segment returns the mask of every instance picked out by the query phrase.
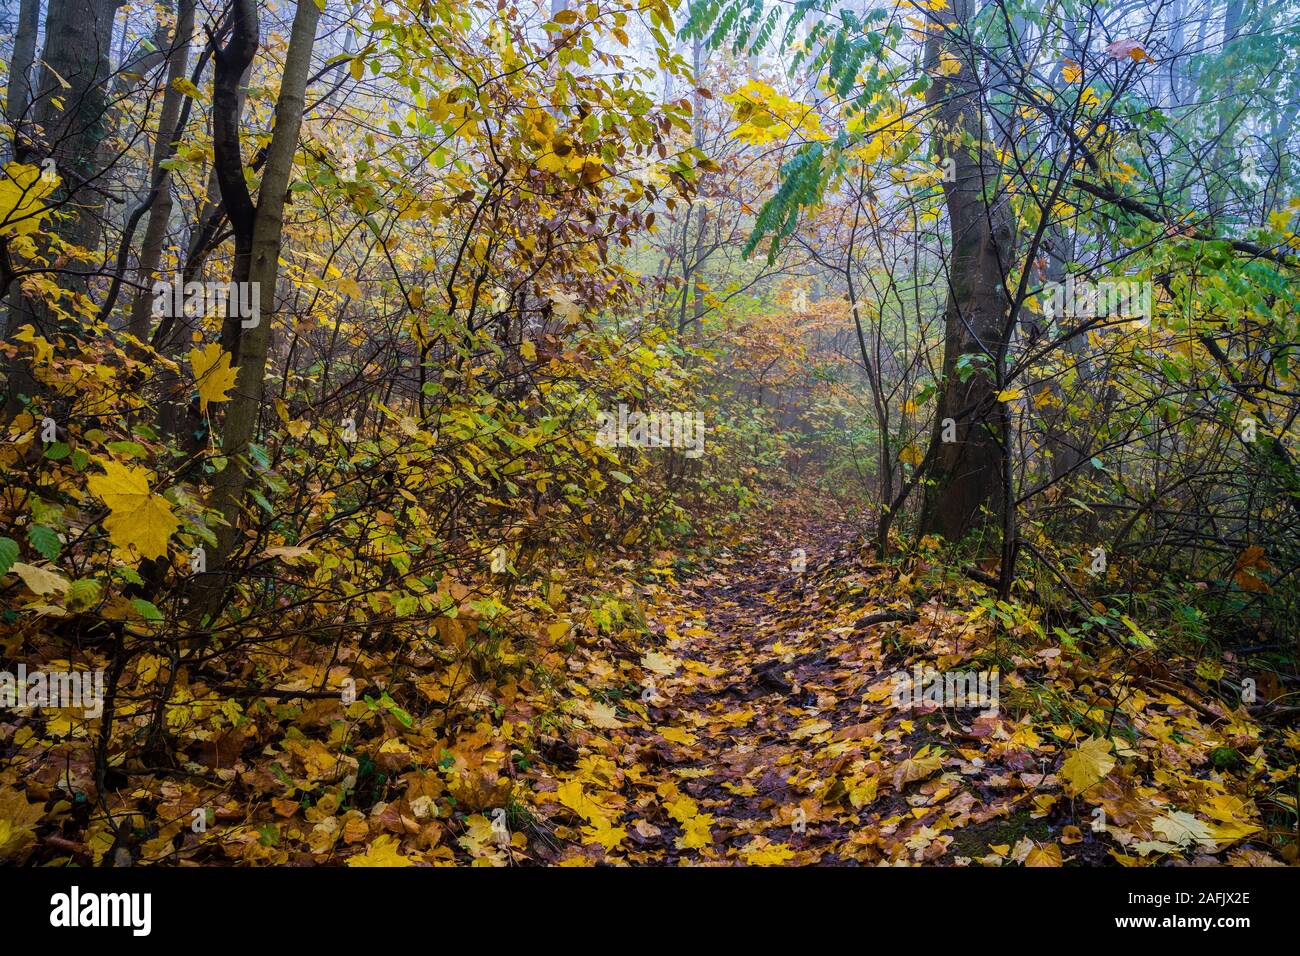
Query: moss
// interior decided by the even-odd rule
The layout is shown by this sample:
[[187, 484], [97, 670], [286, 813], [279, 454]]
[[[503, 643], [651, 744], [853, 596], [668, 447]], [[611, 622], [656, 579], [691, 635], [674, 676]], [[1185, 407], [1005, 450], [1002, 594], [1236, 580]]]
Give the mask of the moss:
[[949, 854], [976, 857], [987, 855], [992, 845], [1007, 845], [1014, 847], [1023, 837], [1039, 842], [1045, 842], [1051, 837], [1051, 828], [1046, 818], [1033, 818], [1029, 809], [1023, 809], [1006, 818], [991, 820], [954, 831]]
[[1220, 770], [1235, 769], [1243, 763], [1242, 755], [1236, 750], [1228, 747], [1220, 747], [1213, 750], [1211, 754], [1211, 760], [1215, 768]]

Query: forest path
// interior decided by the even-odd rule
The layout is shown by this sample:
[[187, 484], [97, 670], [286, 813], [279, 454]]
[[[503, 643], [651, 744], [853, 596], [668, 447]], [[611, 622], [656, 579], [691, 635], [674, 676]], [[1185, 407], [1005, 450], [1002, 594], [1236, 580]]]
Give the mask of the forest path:
[[[1230, 748], [1251, 752], [1257, 732], [1232, 714], [1209, 718], [1186, 700], [1198, 692], [1186, 685], [1175, 695], [1116, 668], [1131, 656], [1101, 645], [1098, 658], [1071, 648], [1012, 605], [1004, 617], [982, 586], [922, 555], [886, 566], [875, 564], [849, 520], [807, 501], [764, 517], [762, 525], [690, 576], [676, 576], [670, 554], [644, 593], [645, 632], [608, 636], [588, 664], [605, 688], [622, 681], [620, 695], [593, 695], [567, 773], [542, 802], [562, 806], [587, 825], [555, 832], [560, 839], [579, 839], [588, 862], [615, 859], [632, 864], [1021, 865], [1150, 864], [1167, 855], [1213, 863], [1276, 864], [1257, 842], [1265, 832], [1249, 794], [1250, 777], [1216, 773], [1211, 757]], [[977, 692], [950, 693], [947, 681], [979, 677]], [[806, 551], [806, 571], [791, 569], [792, 550]]]
[[[643, 695], [657, 740], [650, 745], [646, 768], [658, 782], [658, 795], [673, 824], [630, 828], [631, 841], [664, 853], [663, 862], [848, 862], [873, 858], [880, 833], [857, 813], [871, 805], [876, 817], [907, 807], [900, 799], [877, 801], [879, 775], [886, 763], [870, 759], [891, 715], [888, 697], [867, 702], [863, 691], [889, 683], [881, 648], [882, 631], [899, 626], [891, 622], [871, 623], [879, 616], [908, 617], [873, 605], [871, 582], [844, 572], [855, 549], [855, 531], [836, 516], [779, 518], [734, 554], [722, 554], [708, 571], [664, 590], [665, 602], [654, 605], [647, 617], [652, 636], [661, 637], [665, 646], [642, 661], [655, 674]], [[806, 552], [806, 571], [796, 572], [795, 548]]]

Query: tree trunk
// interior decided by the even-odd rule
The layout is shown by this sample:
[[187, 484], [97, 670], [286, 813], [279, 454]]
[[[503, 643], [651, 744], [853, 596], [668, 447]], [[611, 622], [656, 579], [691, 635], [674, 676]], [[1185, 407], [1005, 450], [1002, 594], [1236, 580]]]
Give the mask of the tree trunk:
[[[1003, 484], [1005, 405], [996, 400], [995, 358], [1001, 352], [1010, 306], [1004, 280], [1012, 249], [1011, 215], [1006, 198], [993, 196], [998, 180], [998, 168], [987, 150], [983, 119], [979, 111], [978, 80], [969, 50], [956, 47], [948, 34], [934, 33], [926, 41], [926, 63], [932, 82], [925, 95], [934, 116], [934, 136], [940, 156], [952, 159], [953, 181], [944, 183], [952, 240], [943, 365], [932, 442], [936, 444], [921, 512], [920, 532], [958, 541], [971, 531], [999, 521], [1003, 510]], [[974, 0], [954, 0], [953, 10], [960, 25], [968, 22]], [[951, 77], [938, 70], [941, 51], [958, 60], [961, 68]], [[951, 438], [955, 427], [955, 441], [943, 441], [946, 430]]]
[[18, 142], [22, 137], [20, 130], [32, 101], [31, 70], [34, 64], [36, 43], [39, 26], [40, 0], [21, 0], [16, 27], [13, 52], [11, 57], [8, 87], [6, 92], [5, 115], [14, 131], [14, 157], [21, 158], [22, 148]]
[[50, 0], [46, 23], [46, 43], [36, 96], [36, 119], [43, 129], [44, 139], [62, 177], [61, 196], [73, 218], [58, 231], [62, 238], [89, 249], [98, 249], [104, 197], [97, 184], [99, 145], [107, 130], [109, 107], [107, 82], [111, 73], [109, 55], [116, 11], [122, 0]]
[[[92, 250], [99, 247], [105, 194], [96, 182], [99, 147], [106, 133], [108, 118], [107, 82], [111, 71], [109, 55], [116, 9], [122, 0], [50, 0], [45, 27], [45, 45], [39, 78], [32, 94], [33, 121], [41, 130], [40, 143], [16, 136], [16, 157], [28, 163], [53, 159], [62, 181], [51, 200], [68, 217], [54, 224], [52, 232], [64, 241]], [[11, 288], [6, 339], [27, 323], [35, 325], [42, 334], [52, 334], [54, 321], [42, 302], [27, 301], [19, 284]], [[34, 395], [39, 389], [24, 360], [16, 357], [7, 363], [5, 413], [9, 418], [21, 408], [20, 395]], [[73, 290], [84, 288], [84, 280], [65, 274], [61, 283]]]
[[[222, 452], [228, 463], [215, 479], [210, 505], [224, 516], [227, 525], [219, 530], [215, 561], [217, 573], [201, 609], [213, 614], [224, 591], [225, 571], [239, 542], [241, 512], [248, 481], [245, 464], [261, 410], [267, 360], [272, 342], [272, 325], [283, 225], [283, 212], [303, 115], [305, 93], [320, 10], [313, 1], [305, 0], [297, 5], [276, 108], [274, 128], [258, 196], [246, 270], [242, 273], [237, 263], [235, 280], [254, 282], [263, 304], [257, 323], [238, 336], [233, 364], [238, 366], [234, 396], [227, 409], [222, 438]], [[233, 224], [239, 199], [227, 192], [229, 169], [221, 180], [224, 201]], [[238, 130], [222, 129], [228, 137], [233, 132], [234, 146], [238, 150]], [[252, 34], [256, 43], [256, 13], [253, 9]], [[244, 2], [245, 11], [254, 4]]]
[[195, 0], [178, 0], [175, 30], [172, 40], [166, 87], [160, 112], [150, 171], [151, 189], [157, 193], [151, 206], [139, 257], [136, 294], [132, 302], [128, 331], [143, 343], [148, 339], [153, 302], [152, 285], [161, 260], [164, 241], [173, 206], [169, 172], [161, 165], [175, 153], [174, 137], [184, 95], [177, 87], [177, 80], [186, 79], [189, 66], [189, 50], [195, 15]]

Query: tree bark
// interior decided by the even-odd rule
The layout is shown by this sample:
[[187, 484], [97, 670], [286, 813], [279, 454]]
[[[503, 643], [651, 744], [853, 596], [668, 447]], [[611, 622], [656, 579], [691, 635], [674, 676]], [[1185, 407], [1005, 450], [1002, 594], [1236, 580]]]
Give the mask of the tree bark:
[[169, 172], [161, 165], [175, 154], [174, 137], [184, 95], [177, 87], [177, 81], [186, 79], [189, 66], [189, 51], [195, 16], [195, 0], [178, 0], [176, 21], [168, 66], [167, 83], [160, 112], [150, 171], [151, 188], [156, 194], [152, 203], [139, 256], [136, 293], [132, 303], [128, 331], [143, 343], [148, 339], [153, 304], [152, 285], [161, 260], [164, 241], [173, 206]]
[[[970, 50], [958, 44], [950, 32], [933, 32], [926, 42], [926, 66], [932, 80], [925, 97], [933, 113], [934, 135], [940, 157], [952, 160], [953, 181], [944, 183], [952, 245], [948, 295], [945, 313], [945, 347], [932, 442], [936, 446], [920, 519], [920, 532], [956, 541], [991, 522], [995, 527], [1003, 512], [1003, 486], [1005, 405], [996, 400], [994, 362], [1002, 347], [1010, 305], [1004, 281], [1012, 249], [1011, 212], [1006, 198], [997, 196], [998, 168], [990, 153], [980, 110], [978, 81]], [[959, 29], [969, 21], [974, 0], [955, 0], [952, 7]], [[961, 68], [950, 77], [939, 70], [941, 51], [957, 60]], [[944, 442], [945, 420], [954, 422], [956, 441]]]
[[[235, 0], [232, 37], [226, 47], [216, 55], [213, 95], [213, 126], [214, 172], [220, 187], [224, 208], [232, 229], [234, 245], [233, 282], [250, 282], [252, 244], [257, 212], [245, 178], [239, 126], [241, 100], [238, 87], [256, 55], [259, 42], [259, 27], [256, 0]], [[221, 342], [223, 349], [237, 356], [241, 331], [239, 321], [228, 316], [223, 327]], [[263, 176], [263, 190], [269, 181]], [[278, 133], [279, 108], [277, 104], [277, 129]]]
[[[55, 223], [51, 232], [63, 241], [91, 250], [99, 248], [105, 195], [93, 180], [98, 179], [99, 146], [106, 134], [109, 110], [107, 84], [111, 71], [109, 57], [116, 9], [122, 0], [50, 0], [45, 27], [45, 46], [38, 81], [32, 93], [30, 113], [41, 134], [41, 143], [22, 136], [15, 137], [16, 158], [28, 163], [53, 159], [62, 181], [51, 200], [67, 217]], [[43, 335], [53, 332], [54, 319], [43, 303], [25, 299], [20, 283], [11, 287], [5, 338], [27, 323], [35, 325]], [[6, 363], [5, 418], [18, 413], [21, 395], [34, 395], [39, 388], [26, 363], [17, 356]], [[84, 280], [65, 275], [63, 285], [75, 290], [84, 288]]]
[[[239, 366], [234, 395], [227, 409], [222, 438], [222, 453], [228, 463], [215, 479], [210, 505], [222, 514], [227, 524], [219, 530], [215, 562], [217, 575], [207, 590], [201, 609], [213, 614], [225, 590], [225, 571], [239, 542], [242, 507], [247, 487], [246, 459], [261, 410], [267, 360], [273, 338], [272, 322], [282, 237], [284, 205], [298, 142], [305, 102], [305, 93], [320, 10], [312, 0], [302, 0], [297, 6], [276, 107], [274, 128], [253, 217], [253, 226], [246, 265], [236, 262], [235, 280], [256, 283], [263, 306], [257, 323], [237, 337], [232, 364]], [[236, 189], [228, 193], [232, 171], [227, 168], [221, 177], [223, 199], [232, 223], [241, 215], [240, 204], [247, 195], [241, 168]], [[238, 149], [238, 130], [228, 128], [223, 119], [218, 137]], [[242, 0], [243, 15], [257, 16], [251, 0]], [[256, 44], [256, 19], [252, 19], [251, 36]], [[249, 35], [247, 21], [242, 26], [245, 41]], [[242, 25], [236, 24], [237, 38]]]
[[39, 26], [40, 0], [21, 0], [16, 27], [14, 46], [10, 62], [9, 82], [6, 93], [5, 116], [14, 131], [14, 155], [16, 159], [22, 156], [20, 142], [22, 135], [20, 130], [32, 101], [31, 71], [34, 63], [36, 43]]
[[97, 167], [98, 149], [108, 127], [108, 82], [111, 72], [109, 56], [116, 10], [123, 0], [50, 0], [46, 23], [46, 40], [35, 103], [36, 119], [43, 129], [45, 141], [62, 177], [61, 196], [73, 218], [58, 231], [63, 238], [87, 249], [97, 249], [99, 244], [104, 195], [93, 187], [100, 171]]

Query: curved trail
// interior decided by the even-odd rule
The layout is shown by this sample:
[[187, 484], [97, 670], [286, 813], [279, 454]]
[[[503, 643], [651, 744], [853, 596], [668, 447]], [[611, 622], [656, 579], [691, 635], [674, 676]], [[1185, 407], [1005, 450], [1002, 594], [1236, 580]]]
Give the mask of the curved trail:
[[[615, 693], [590, 692], [569, 758], [541, 801], [544, 812], [572, 822], [556, 827], [548, 862], [614, 862], [638, 865], [1002, 865], [1154, 864], [1171, 857], [1217, 863], [1213, 848], [1232, 862], [1255, 865], [1272, 858], [1243, 840], [1264, 832], [1248, 801], [1247, 780], [1215, 775], [1209, 756], [1217, 747], [1250, 745], [1250, 731], [1226, 718], [1211, 722], [1185, 701], [1113, 670], [1125, 657], [1104, 646], [1090, 657], [1037, 630], [1031, 617], [993, 619], [983, 588], [922, 557], [884, 568], [863, 558], [859, 540], [843, 519], [799, 517], [778, 515], [731, 554], [720, 554], [698, 575], [676, 579], [667, 567], [643, 591], [646, 629], [598, 639], [585, 662], [594, 687], [620, 687]], [[976, 674], [1001, 676], [990, 700], [948, 699], [944, 682], [923, 681], [937, 696], [895, 701], [895, 690], [911, 688], [918, 667], [963, 681]], [[791, 570], [791, 550], [806, 550], [806, 572]]]
[[[889, 700], [866, 701], [867, 689], [888, 682], [880, 637], [897, 624], [858, 624], [873, 610], [866, 580], [827, 578], [832, 565], [843, 567], [853, 538], [849, 531], [824, 520], [788, 535], [774, 534], [750, 553], [721, 559], [722, 566], [675, 588], [676, 603], [656, 606], [649, 615], [651, 633], [665, 642], [661, 664], [648, 712], [655, 731], [648, 749], [660, 762], [649, 767], [672, 814], [675, 793], [687, 797], [672, 823], [687, 836], [645, 835], [629, 830], [633, 840], [664, 851], [663, 862], [861, 862], [874, 857], [879, 834], [874, 824], [907, 807], [894, 793], [883, 799], [877, 777], [886, 763], [871, 759], [889, 732]], [[802, 575], [791, 570], [791, 551], [796, 545], [806, 551], [807, 569]], [[694, 821], [707, 814], [709, 843], [701, 845], [706, 827]], [[669, 672], [674, 657], [682, 665]]]

